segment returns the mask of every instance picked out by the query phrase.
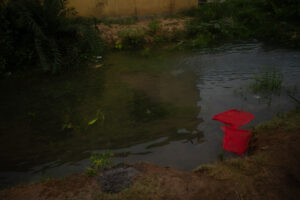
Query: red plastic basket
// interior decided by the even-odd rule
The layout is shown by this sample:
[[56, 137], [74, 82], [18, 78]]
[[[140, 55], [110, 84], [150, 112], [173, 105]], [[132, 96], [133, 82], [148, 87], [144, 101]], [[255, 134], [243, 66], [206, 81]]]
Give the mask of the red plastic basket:
[[224, 131], [225, 135], [223, 139], [223, 148], [228, 151], [231, 152], [235, 153], [241, 156], [246, 150], [247, 150], [249, 141], [251, 136], [251, 132], [250, 131], [237, 129], [231, 127], [225, 126], [223, 126], [222, 129]]

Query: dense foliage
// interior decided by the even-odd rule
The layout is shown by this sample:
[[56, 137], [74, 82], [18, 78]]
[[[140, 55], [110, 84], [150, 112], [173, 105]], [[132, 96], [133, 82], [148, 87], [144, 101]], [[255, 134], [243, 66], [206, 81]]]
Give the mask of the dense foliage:
[[236, 39], [246, 39], [253, 38], [260, 39], [264, 41], [292, 47], [300, 47], [300, 0], [227, 0], [222, 3], [209, 3], [200, 5], [198, 9], [193, 11], [190, 13], [194, 18], [188, 25], [188, 37], [192, 37], [194, 38], [190, 45], [193, 47], [204, 47], [220, 41]]
[[74, 10], [66, 7], [66, 0], [1, 0], [0, 5], [0, 72], [21, 70], [38, 66], [45, 71], [56, 73], [57, 71], [69, 69], [82, 63], [92, 55], [96, 55], [100, 54], [103, 48], [96, 26], [93, 26], [92, 20], [77, 17]]

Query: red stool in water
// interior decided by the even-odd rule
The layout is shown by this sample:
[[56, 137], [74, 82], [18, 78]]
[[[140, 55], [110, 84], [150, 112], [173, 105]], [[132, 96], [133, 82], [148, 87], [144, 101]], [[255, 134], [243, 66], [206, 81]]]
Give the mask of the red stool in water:
[[233, 109], [222, 113], [218, 114], [213, 117], [213, 120], [218, 120], [230, 126], [223, 126], [222, 129], [225, 134], [224, 138], [223, 139], [223, 148], [228, 151], [231, 152], [235, 153], [241, 156], [246, 150], [247, 150], [249, 141], [251, 136], [251, 132], [250, 131], [238, 129], [240, 127], [246, 124], [251, 121], [254, 117], [254, 115], [250, 113], [244, 112]]
[[238, 128], [246, 124], [252, 120], [253, 118], [254, 120], [254, 116], [253, 114], [242, 111], [236, 110], [237, 109], [234, 109], [218, 114], [213, 117], [213, 120], [217, 120], [224, 123], [229, 125], [233, 128]]

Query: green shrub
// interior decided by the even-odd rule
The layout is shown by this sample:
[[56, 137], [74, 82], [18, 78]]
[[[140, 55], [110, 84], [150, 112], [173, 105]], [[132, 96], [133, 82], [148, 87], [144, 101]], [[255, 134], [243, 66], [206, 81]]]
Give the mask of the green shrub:
[[1, 22], [0, 29], [0, 53], [6, 61], [6, 66], [5, 70], [12, 71], [28, 68], [34, 66], [41, 66], [44, 71], [49, 71], [54, 73], [58, 71], [74, 67], [85, 61], [91, 55], [97, 55], [101, 53], [103, 49], [103, 44], [98, 35], [98, 31], [93, 24], [93, 20], [85, 19], [77, 17], [74, 10], [66, 7], [67, 0], [8, 0], [0, 4], [0, 18]]

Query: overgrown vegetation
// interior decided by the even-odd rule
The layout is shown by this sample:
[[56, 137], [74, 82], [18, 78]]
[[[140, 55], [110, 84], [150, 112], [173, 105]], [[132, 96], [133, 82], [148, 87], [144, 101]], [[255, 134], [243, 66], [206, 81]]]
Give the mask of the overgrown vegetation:
[[187, 38], [193, 38], [191, 42], [189, 43], [191, 47], [205, 47], [229, 40], [238, 39], [249, 39], [254, 38], [273, 43], [293, 47], [300, 47], [300, 20], [299, 22], [300, 16], [300, 1], [296, 0], [288, 0], [284, 1], [278, 0], [227, 0], [222, 3], [213, 3], [201, 4], [199, 8], [189, 13], [193, 18], [187, 25]]
[[0, 72], [9, 72], [31, 68], [39, 66], [45, 71], [55, 73], [61, 70], [73, 69], [75, 67], [88, 60], [91, 55], [99, 55], [103, 50], [103, 44], [98, 35], [99, 35], [97, 28], [93, 24], [94, 20], [79, 18], [73, 9], [66, 7], [67, 0], [5, 0], [0, 2]]
[[126, 29], [119, 32], [119, 37], [122, 39], [117, 41], [115, 47], [118, 49], [123, 49], [121, 48], [128, 49], [134, 49], [143, 47], [146, 41], [145, 38], [146, 35], [144, 30], [142, 29]]

